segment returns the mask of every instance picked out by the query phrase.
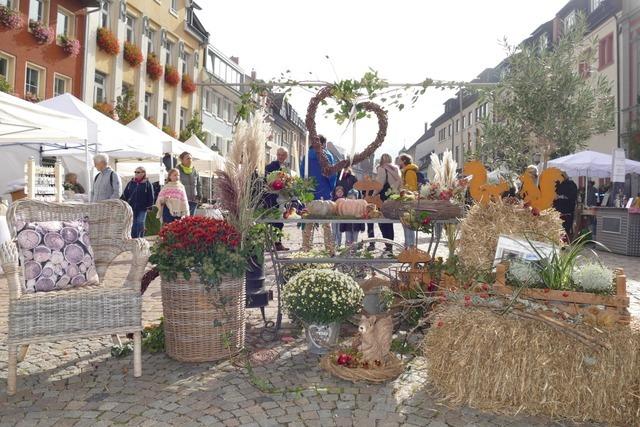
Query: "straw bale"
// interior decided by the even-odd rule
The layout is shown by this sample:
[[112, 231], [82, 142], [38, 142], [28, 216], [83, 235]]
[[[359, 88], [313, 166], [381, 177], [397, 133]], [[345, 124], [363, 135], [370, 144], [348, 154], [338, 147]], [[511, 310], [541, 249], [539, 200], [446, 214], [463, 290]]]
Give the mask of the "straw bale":
[[529, 208], [524, 208], [522, 202], [507, 202], [500, 200], [490, 202], [483, 206], [479, 204], [474, 205], [460, 224], [460, 237], [457, 245], [459, 259], [465, 267], [478, 270], [486, 270], [491, 268], [495, 255], [499, 234], [505, 234], [526, 237], [532, 240], [560, 244], [562, 240], [563, 230], [560, 214], [554, 209], [548, 209], [534, 216]]
[[500, 314], [485, 308], [466, 308], [450, 305], [439, 310], [423, 343], [423, 350], [428, 360], [428, 378], [446, 401], [456, 405], [463, 404], [489, 411], [513, 414], [517, 413], [540, 414], [579, 421], [595, 421], [624, 426], [640, 425], [640, 331], [633, 327], [618, 327], [599, 331], [584, 325], [576, 326], [580, 332], [594, 336], [611, 347], [588, 345], [557, 329], [536, 320]]

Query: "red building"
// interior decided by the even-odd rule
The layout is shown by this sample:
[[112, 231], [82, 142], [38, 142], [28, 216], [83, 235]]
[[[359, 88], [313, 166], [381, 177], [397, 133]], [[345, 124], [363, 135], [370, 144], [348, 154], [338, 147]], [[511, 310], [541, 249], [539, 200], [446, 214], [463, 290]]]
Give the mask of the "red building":
[[20, 97], [42, 100], [68, 92], [82, 99], [86, 19], [88, 14], [97, 9], [100, 1], [60, 0], [0, 0], [0, 76], [9, 83], [11, 92]]

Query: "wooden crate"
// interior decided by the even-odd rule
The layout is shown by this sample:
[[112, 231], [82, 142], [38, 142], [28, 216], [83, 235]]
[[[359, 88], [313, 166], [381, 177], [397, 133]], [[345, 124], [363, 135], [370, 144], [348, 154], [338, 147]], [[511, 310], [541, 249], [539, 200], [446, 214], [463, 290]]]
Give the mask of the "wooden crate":
[[[573, 315], [580, 314], [586, 314], [591, 307], [604, 306], [604, 310], [615, 312], [618, 317], [618, 323], [629, 324], [630, 320], [629, 306], [630, 300], [626, 288], [626, 276], [622, 269], [617, 269], [615, 279], [615, 295], [601, 295], [584, 292], [544, 289], [525, 288], [520, 291], [519, 298], [527, 299], [549, 304], [556, 308]], [[501, 263], [496, 268], [496, 281], [492, 288], [496, 293], [509, 297], [513, 296], [518, 291], [506, 284], [507, 264]]]

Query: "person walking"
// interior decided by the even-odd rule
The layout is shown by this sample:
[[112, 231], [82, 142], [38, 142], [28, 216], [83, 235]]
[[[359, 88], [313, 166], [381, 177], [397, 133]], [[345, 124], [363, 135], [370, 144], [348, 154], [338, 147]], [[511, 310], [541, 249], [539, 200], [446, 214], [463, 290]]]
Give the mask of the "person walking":
[[[396, 193], [402, 185], [402, 180], [399, 169], [393, 162], [391, 155], [384, 153], [380, 158], [376, 173], [376, 181], [383, 185], [380, 191], [374, 195], [380, 194], [380, 198], [383, 202], [388, 199], [387, 191], [391, 190]], [[378, 224], [383, 238], [393, 241], [394, 239], [394, 224]], [[393, 245], [387, 243], [385, 246], [385, 252], [392, 253]]]
[[577, 186], [567, 175], [563, 170], [562, 175], [564, 180], [556, 185], [556, 191], [557, 197], [553, 204], [553, 206], [561, 215], [563, 222], [563, 227], [569, 241], [571, 240], [574, 220], [574, 215], [576, 207], [578, 192]]
[[198, 203], [198, 202], [202, 195], [201, 181], [198, 172], [192, 163], [192, 155], [188, 152], [185, 151], [179, 155], [180, 163], [177, 168], [179, 171], [180, 181], [184, 187], [187, 195], [190, 215], [194, 216]]
[[131, 206], [133, 213], [133, 223], [131, 233], [132, 238], [139, 238], [144, 237], [145, 227], [145, 222], [148, 210], [152, 209], [154, 202], [154, 192], [153, 187], [147, 178], [146, 171], [142, 166], [135, 169], [135, 175], [126, 186], [122, 198]]
[[158, 195], [156, 205], [158, 208], [158, 218], [161, 218], [163, 223], [167, 224], [186, 216], [190, 216], [190, 208], [184, 185], [180, 181], [180, 171], [176, 168], [169, 170], [168, 174], [167, 183], [163, 186]]
[[[285, 147], [278, 147], [276, 154], [276, 159], [270, 163], [265, 167], [265, 176], [273, 172], [286, 169], [286, 162], [289, 153]], [[277, 203], [278, 194], [274, 193], [267, 193], [264, 197], [264, 206], [269, 209], [278, 207], [278, 201]], [[281, 241], [275, 242], [275, 247], [277, 251], [288, 251], [289, 248], [284, 247]], [[282, 231], [284, 224], [282, 223], [274, 223], [272, 226]]]
[[[300, 175], [305, 178], [314, 178], [316, 185], [314, 195], [314, 200], [331, 200], [336, 185], [337, 177], [334, 173], [328, 177], [323, 175], [321, 165], [314, 147], [310, 147], [307, 155], [300, 164]], [[304, 250], [310, 250], [313, 239], [313, 230], [316, 224], [305, 224], [302, 246]], [[333, 235], [329, 224], [323, 224], [322, 226], [325, 245], [332, 254], [334, 247]], [[326, 138], [320, 134], [319, 138], [323, 151], [327, 158], [330, 165], [336, 164], [334, 158], [330, 151], [326, 149], [327, 142]], [[308, 169], [309, 176], [304, 176], [305, 164], [308, 160]]]
[[[418, 191], [418, 177], [417, 173], [418, 169], [414, 163], [413, 165], [412, 157], [406, 154], [399, 155], [399, 161], [401, 166], [402, 174], [403, 188], [410, 191]], [[416, 232], [403, 224], [405, 243], [405, 247], [412, 247], [416, 246]]]
[[103, 200], [115, 199], [119, 199], [121, 195], [121, 181], [120, 177], [109, 165], [109, 158], [107, 154], [96, 154], [93, 159], [95, 168], [100, 172], [95, 176], [91, 196], [91, 201], [95, 202]]

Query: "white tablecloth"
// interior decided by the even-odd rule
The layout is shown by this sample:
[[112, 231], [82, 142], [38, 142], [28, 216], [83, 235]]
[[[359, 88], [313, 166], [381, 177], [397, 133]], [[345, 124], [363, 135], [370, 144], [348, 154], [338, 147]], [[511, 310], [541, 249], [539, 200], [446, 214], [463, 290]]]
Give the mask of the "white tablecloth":
[[199, 207], [196, 211], [196, 216], [200, 216], [207, 217], [220, 220], [224, 219], [222, 213], [220, 209], [212, 208], [203, 208]]

